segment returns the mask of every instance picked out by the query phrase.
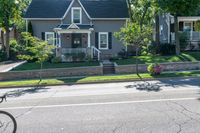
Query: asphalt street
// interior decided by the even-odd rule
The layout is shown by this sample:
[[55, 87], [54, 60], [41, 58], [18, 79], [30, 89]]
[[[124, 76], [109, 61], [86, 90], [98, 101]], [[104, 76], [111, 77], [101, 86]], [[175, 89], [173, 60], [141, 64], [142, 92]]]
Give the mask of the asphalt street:
[[178, 79], [154, 81], [148, 81], [148, 83], [140, 82], [109, 83], [104, 84], [72, 85], [43, 87], [37, 88], [22, 88], [1, 90], [1, 94], [6, 93], [8, 94], [7, 102], [0, 104], [0, 110], [4, 110], [9, 112], [15, 116], [18, 124], [18, 128], [17, 133], [200, 133], [200, 78], [193, 78], [191, 79]]

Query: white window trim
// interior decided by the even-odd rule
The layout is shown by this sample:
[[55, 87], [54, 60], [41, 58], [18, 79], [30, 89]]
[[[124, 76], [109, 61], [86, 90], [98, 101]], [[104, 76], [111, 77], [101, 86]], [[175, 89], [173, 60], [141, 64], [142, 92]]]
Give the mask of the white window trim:
[[[108, 50], [109, 48], [109, 39], [108, 32], [99, 32], [99, 41], [98, 39], [99, 44], [97, 45], [99, 45], [99, 49], [102, 50]], [[107, 47], [105, 48], [101, 48], [100, 39], [101, 34], [102, 35], [106, 35], [107, 37]]]
[[[53, 38], [54, 40], [55, 39], [55, 35], [54, 32], [45, 32], [45, 41], [47, 41], [48, 43], [47, 36], [48, 35], [53, 35]], [[55, 45], [55, 41], [53, 40], [53, 44], [54, 45]]]
[[75, 23], [76, 24], [82, 24], [82, 8], [80, 7], [72, 7], [71, 10], [71, 23], [74, 23], [73, 21], [74, 19], [74, 10], [78, 10], [76, 9], [80, 10], [80, 23]]

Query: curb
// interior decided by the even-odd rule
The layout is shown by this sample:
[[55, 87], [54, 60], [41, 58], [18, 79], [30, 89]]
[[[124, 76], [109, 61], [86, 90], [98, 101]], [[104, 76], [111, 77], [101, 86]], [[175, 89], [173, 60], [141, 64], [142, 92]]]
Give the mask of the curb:
[[141, 79], [143, 80], [139, 79], [125, 80], [121, 80], [105, 81], [96, 81], [92, 82], [78, 83], [73, 82], [69, 83], [57, 84], [50, 84], [44, 85], [46, 84], [40, 85], [34, 85], [18, 86], [12, 86], [0, 87], [1, 91], [3, 89], [12, 89], [32, 87], [41, 87], [56, 86], [72, 85], [80, 85], [95, 84], [99, 84], [110, 83], [114, 83], [127, 82], [142, 81], [149, 81], [164, 80], [179, 79], [195, 78], [200, 78], [200, 77], [196, 76], [192, 76], [188, 77], [170, 77], [158, 78], [150, 79], [152, 78]]

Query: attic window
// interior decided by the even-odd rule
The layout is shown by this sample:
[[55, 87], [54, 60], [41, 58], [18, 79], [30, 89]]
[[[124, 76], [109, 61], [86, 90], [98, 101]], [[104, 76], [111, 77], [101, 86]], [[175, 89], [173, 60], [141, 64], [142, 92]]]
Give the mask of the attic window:
[[79, 24], [83, 23], [81, 21], [82, 16], [82, 12], [81, 8], [77, 7], [73, 7], [72, 10], [72, 23]]

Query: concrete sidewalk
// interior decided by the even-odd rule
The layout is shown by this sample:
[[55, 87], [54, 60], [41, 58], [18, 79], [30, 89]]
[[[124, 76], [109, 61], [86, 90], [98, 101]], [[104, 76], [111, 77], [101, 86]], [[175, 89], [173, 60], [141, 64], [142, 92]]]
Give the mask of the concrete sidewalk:
[[5, 63], [6, 64], [1, 63], [3, 64], [0, 64], [0, 72], [7, 72], [18, 66], [23, 64], [24, 62], [25, 64], [25, 61], [21, 61], [19, 62]]

